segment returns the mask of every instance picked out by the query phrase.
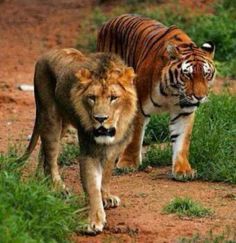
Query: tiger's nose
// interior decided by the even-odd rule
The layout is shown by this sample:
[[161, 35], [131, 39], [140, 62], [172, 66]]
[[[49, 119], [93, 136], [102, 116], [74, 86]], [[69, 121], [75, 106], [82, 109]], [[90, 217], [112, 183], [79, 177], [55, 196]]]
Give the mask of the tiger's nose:
[[204, 99], [204, 96], [194, 95], [194, 96], [198, 101], [202, 101], [200, 100]]
[[109, 116], [103, 115], [94, 115], [94, 119], [101, 123], [102, 123], [109, 118], [107, 117]]

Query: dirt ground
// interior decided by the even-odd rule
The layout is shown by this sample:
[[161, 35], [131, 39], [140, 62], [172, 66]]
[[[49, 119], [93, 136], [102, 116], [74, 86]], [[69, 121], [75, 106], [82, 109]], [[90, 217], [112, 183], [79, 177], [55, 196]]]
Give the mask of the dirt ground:
[[[175, 242], [183, 236], [190, 237], [197, 233], [204, 235], [211, 230], [216, 234], [223, 232], [228, 226], [232, 232], [236, 232], [236, 205], [235, 201], [236, 187], [232, 185], [194, 181], [185, 183], [176, 182], [168, 179], [167, 174], [170, 168], [154, 169], [149, 173], [141, 172], [120, 176], [114, 176], [112, 180], [112, 189], [121, 199], [123, 204], [118, 208], [107, 211], [108, 228], [101, 234], [95, 237], [87, 237], [75, 234], [72, 238], [74, 242]], [[60, 47], [75, 47], [76, 38], [79, 33], [81, 20], [85, 18], [91, 6], [92, 1], [72, 0], [6, 0], [0, 2], [0, 133], [0, 152], [6, 152], [10, 144], [26, 144], [27, 138], [31, 133], [33, 125], [35, 109], [33, 93], [20, 91], [18, 87], [21, 83], [32, 84], [34, 64], [38, 56], [51, 48]], [[201, 219], [179, 218], [173, 215], [166, 215], [162, 213], [163, 206], [176, 196], [188, 196], [199, 201], [204, 205], [214, 210], [213, 216]], [[64, 170], [65, 182], [76, 192], [82, 192], [78, 177], [78, 168], [76, 165]], [[224, 80], [218, 80], [214, 91], [220, 92]]]

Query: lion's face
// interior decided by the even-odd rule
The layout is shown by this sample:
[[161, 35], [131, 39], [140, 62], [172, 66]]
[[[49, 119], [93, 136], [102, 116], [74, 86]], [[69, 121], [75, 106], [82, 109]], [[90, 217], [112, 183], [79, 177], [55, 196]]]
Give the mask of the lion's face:
[[92, 133], [95, 141], [99, 144], [112, 144], [120, 141], [124, 136], [134, 117], [136, 109], [136, 95], [133, 83], [134, 73], [131, 68], [121, 69], [117, 69], [109, 71], [104, 79], [99, 79], [87, 70], [77, 73], [77, 76], [82, 84], [82, 86], [77, 87], [76, 100], [74, 98], [74, 103], [84, 129]]

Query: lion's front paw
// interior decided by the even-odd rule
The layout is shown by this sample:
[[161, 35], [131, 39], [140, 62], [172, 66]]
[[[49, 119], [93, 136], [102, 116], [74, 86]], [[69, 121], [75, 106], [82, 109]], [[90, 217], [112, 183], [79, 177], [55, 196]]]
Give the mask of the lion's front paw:
[[178, 181], [183, 181], [192, 180], [197, 177], [197, 171], [192, 169], [189, 163], [184, 163], [180, 164], [176, 163], [172, 171], [173, 180], [174, 179]]
[[103, 204], [105, 209], [114, 208], [119, 206], [121, 201], [119, 197], [112, 195], [108, 195], [110, 196], [103, 197]]
[[55, 191], [60, 192], [61, 192], [66, 195], [69, 195], [70, 193], [69, 189], [68, 189], [62, 180], [63, 179], [60, 179], [56, 178], [58, 179], [53, 179], [53, 187]]
[[102, 232], [104, 227], [106, 223], [106, 216], [104, 211], [97, 211], [96, 213], [91, 216], [89, 220], [89, 224], [87, 226], [86, 233], [89, 234], [95, 235]]

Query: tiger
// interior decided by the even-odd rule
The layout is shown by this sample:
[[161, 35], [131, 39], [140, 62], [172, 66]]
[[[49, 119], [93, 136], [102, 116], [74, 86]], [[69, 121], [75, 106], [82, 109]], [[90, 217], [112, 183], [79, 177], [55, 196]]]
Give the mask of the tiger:
[[186, 180], [196, 178], [196, 170], [192, 169], [189, 159], [189, 150], [193, 125], [194, 124], [195, 112], [199, 105], [208, 100], [209, 89], [214, 82], [216, 71], [214, 60], [215, 47], [214, 42], [208, 41], [198, 47], [184, 31], [174, 25], [168, 27], [161, 23], [146, 17], [128, 14], [125, 14], [114, 18], [102, 25], [97, 37], [97, 51], [111, 52], [118, 54], [128, 65], [133, 67], [137, 75], [135, 81], [135, 85], [138, 97], [138, 110], [134, 122], [134, 131], [132, 140], [119, 158], [117, 167], [132, 167], [137, 168], [142, 162], [142, 157], [141, 150], [146, 126], [148, 123], [152, 114], [159, 114], [165, 112], [169, 113], [170, 117], [169, 127], [172, 150], [172, 175], [175, 180]]

